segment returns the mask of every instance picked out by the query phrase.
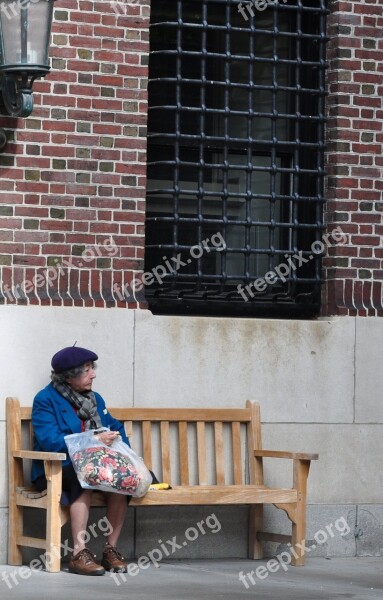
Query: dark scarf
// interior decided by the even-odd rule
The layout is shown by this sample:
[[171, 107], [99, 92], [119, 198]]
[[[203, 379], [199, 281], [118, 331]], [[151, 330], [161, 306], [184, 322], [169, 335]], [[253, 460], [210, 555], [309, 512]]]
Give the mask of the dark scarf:
[[71, 405], [77, 409], [77, 415], [85, 424], [85, 430], [102, 428], [102, 424], [100, 416], [97, 410], [97, 402], [94, 393], [91, 391], [82, 394], [74, 390], [68, 385], [64, 383], [52, 382], [52, 384], [56, 391], [71, 403]]

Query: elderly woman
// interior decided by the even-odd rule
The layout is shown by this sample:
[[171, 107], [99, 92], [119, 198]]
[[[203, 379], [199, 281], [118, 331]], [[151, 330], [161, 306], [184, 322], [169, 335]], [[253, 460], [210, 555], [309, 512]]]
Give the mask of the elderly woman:
[[[53, 356], [51, 364], [52, 368], [51, 383], [38, 393], [33, 401], [32, 418], [35, 439], [33, 448], [39, 451], [68, 452], [63, 436], [101, 427], [106, 427], [111, 430], [97, 434], [100, 440], [107, 445], [111, 445], [114, 439], [120, 435], [124, 442], [129, 443], [122, 424], [110, 415], [101, 396], [92, 390], [98, 356], [90, 350], [74, 346], [62, 349]], [[85, 575], [103, 575], [105, 571], [126, 572], [128, 565], [116, 548], [126, 514], [129, 497], [116, 493], [107, 493], [107, 516], [111, 531], [104, 549], [101, 565], [94, 561], [94, 556], [85, 545], [83, 540], [88, 521], [92, 492], [81, 487], [69, 457], [63, 462], [61, 503], [69, 505], [74, 551], [69, 563], [69, 572]], [[33, 461], [31, 479], [38, 491], [46, 489], [43, 461]]]

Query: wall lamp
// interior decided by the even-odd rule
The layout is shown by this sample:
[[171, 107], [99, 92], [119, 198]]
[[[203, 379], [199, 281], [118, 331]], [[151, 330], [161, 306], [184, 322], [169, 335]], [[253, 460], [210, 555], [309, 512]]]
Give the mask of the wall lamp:
[[[16, 117], [27, 117], [32, 113], [33, 107], [32, 85], [35, 79], [44, 76], [50, 71], [49, 60], [49, 52], [54, 0], [0, 0], [0, 114]], [[0, 132], [0, 150], [3, 137]]]

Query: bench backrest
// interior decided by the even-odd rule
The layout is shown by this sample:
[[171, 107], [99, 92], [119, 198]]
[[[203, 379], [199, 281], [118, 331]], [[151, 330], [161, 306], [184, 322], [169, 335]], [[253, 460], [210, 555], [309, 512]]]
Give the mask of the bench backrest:
[[[125, 430], [135, 451], [142, 456], [148, 467], [154, 471], [159, 480], [176, 485], [223, 485], [234, 484], [239, 485], [247, 483], [263, 484], [263, 476], [262, 461], [254, 458], [254, 450], [262, 448], [259, 404], [248, 401], [245, 408], [238, 409], [230, 408], [217, 409], [183, 408], [109, 408], [110, 413], [124, 424]], [[31, 407], [21, 407], [17, 398], [7, 398], [7, 407], [8, 451], [32, 447]]]

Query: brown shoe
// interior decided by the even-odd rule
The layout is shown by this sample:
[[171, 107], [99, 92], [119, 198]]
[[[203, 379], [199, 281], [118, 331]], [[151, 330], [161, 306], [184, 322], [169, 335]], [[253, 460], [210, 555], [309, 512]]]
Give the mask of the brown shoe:
[[105, 574], [105, 571], [103, 567], [94, 561], [95, 557], [89, 549], [85, 548], [79, 552], [75, 556], [74, 554], [69, 562], [68, 568], [69, 572], [78, 574], [83, 575], [96, 576]]
[[124, 560], [123, 556], [119, 553], [115, 547], [107, 543], [103, 552], [103, 557], [101, 563], [105, 570], [113, 572], [128, 572], [128, 563]]

